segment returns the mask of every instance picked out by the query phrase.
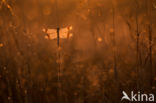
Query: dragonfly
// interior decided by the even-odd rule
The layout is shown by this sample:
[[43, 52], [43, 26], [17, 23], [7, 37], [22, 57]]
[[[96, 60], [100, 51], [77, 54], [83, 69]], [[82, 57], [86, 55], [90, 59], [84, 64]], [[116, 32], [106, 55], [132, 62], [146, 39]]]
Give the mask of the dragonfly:
[[[59, 31], [59, 38], [62, 39], [68, 39], [72, 37], [74, 35], [71, 33], [72, 27], [73, 26], [69, 26], [67, 27], [61, 28]], [[57, 29], [49, 29], [43, 28], [42, 30], [45, 34], [46, 32], [45, 39], [47, 39], [52, 40], [57, 39]]]

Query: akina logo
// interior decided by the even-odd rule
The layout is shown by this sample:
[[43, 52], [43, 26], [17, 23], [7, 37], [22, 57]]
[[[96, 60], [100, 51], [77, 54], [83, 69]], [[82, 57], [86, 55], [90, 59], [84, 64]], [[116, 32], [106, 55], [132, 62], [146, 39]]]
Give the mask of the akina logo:
[[127, 100], [130, 101], [134, 102], [132, 101], [137, 102], [135, 101], [144, 102], [154, 102], [155, 100], [154, 94], [150, 93], [152, 94], [141, 94], [141, 92], [134, 93], [134, 91], [131, 91], [131, 94], [129, 95], [124, 91], [122, 91], [123, 97], [122, 96], [121, 101]]

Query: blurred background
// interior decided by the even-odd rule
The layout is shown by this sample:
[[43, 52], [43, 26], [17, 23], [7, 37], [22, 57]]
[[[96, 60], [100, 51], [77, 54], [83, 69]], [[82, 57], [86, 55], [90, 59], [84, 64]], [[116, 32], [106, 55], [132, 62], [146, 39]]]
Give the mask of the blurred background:
[[[0, 103], [120, 103], [123, 90], [129, 93], [132, 91], [141, 91], [141, 93], [156, 93], [156, 14], [156, 0], [0, 0]], [[59, 39], [57, 36], [57, 31], [59, 27]]]

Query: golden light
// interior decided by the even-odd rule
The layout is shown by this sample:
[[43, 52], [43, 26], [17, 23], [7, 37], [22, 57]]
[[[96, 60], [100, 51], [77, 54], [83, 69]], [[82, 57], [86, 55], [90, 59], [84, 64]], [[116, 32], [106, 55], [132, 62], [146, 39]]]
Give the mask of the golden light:
[[41, 30], [44, 32], [46, 32], [46, 29], [44, 28]]
[[98, 37], [98, 40], [97, 38], [98, 42], [102, 42], [102, 38], [100, 37]]
[[49, 38], [47, 35], [43, 37], [46, 39], [50, 39]]
[[56, 29], [47, 29], [46, 33], [49, 34], [57, 34], [57, 33]]
[[70, 39], [73, 35], [71, 32], [69, 35], [69, 37]]
[[49, 39], [51, 39], [52, 40], [57, 38], [57, 35], [51, 34], [49, 34]]
[[60, 30], [60, 38], [63, 38], [64, 39], [68, 37], [67, 33], [68, 35], [68, 32], [69, 29], [68, 28], [64, 28]]
[[1, 42], [0, 45], [0, 47], [3, 47], [4, 46]]
[[74, 28], [71, 26], [70, 25], [69, 30], [72, 30]]

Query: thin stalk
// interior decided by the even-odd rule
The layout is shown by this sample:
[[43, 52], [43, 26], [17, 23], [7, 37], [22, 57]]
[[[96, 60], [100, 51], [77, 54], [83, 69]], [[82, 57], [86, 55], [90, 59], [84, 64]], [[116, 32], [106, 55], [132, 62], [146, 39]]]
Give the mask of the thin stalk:
[[112, 14], [113, 18], [113, 36], [112, 34], [113, 42], [113, 49], [114, 47], [113, 51], [114, 65], [114, 73], [115, 79], [118, 79], [118, 74], [117, 67], [117, 63], [116, 50], [116, 43], [115, 34], [116, 36], [115, 31], [116, 27], [115, 26], [115, 5], [113, 4], [112, 10], [114, 10], [112, 12], [113, 16]]
[[151, 14], [152, 10], [152, 7], [151, 9], [152, 5], [151, 0], [147, 0], [147, 4], [146, 2], [147, 6], [147, 15], [149, 24], [148, 22], [148, 29], [147, 27], [148, 31], [149, 36], [148, 34], [149, 44], [149, 67], [150, 71], [149, 69], [150, 81], [150, 85], [154, 84], [152, 83], [153, 79], [153, 75], [152, 62], [153, 62], [152, 59], [152, 27], [151, 18], [152, 12]]
[[135, 0], [136, 6], [135, 18], [136, 26], [136, 65], [137, 79], [136, 77], [137, 83], [137, 89], [139, 89], [140, 85], [140, 47], [139, 42], [140, 44], [140, 38], [139, 27], [138, 16], [138, 12], [136, 11], [140, 8], [138, 8], [138, 4], [137, 0]]
[[60, 76], [62, 75], [61, 70], [61, 61], [60, 48], [60, 29], [59, 24], [58, 11], [58, 5], [57, 0], [55, 0], [56, 6], [56, 21], [57, 29], [56, 27], [57, 33], [57, 40], [58, 54], [58, 69], [57, 73], [58, 71], [57, 78], [58, 86], [57, 91], [58, 95], [57, 93], [58, 97], [58, 103], [62, 103], [62, 92], [61, 87], [62, 89], [61, 82], [61, 77]]

